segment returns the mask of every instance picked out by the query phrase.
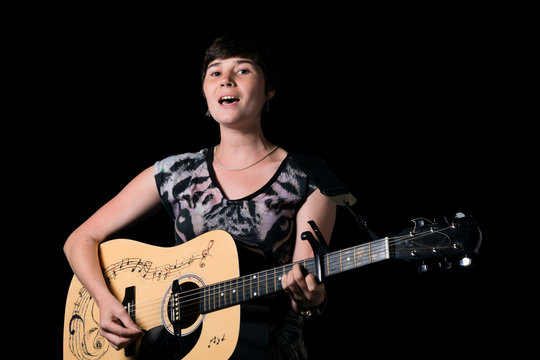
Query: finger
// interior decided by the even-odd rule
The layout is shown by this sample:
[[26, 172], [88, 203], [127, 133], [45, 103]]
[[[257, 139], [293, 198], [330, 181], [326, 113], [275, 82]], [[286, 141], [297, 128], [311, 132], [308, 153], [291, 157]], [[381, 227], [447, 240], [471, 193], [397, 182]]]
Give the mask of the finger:
[[140, 327], [135, 324], [129, 315], [126, 314], [121, 320], [123, 326], [128, 332], [128, 334], [138, 335], [142, 333], [143, 331]]
[[126, 327], [122, 325], [122, 323], [114, 321], [108, 321], [101, 325], [102, 329], [109, 333], [124, 337], [128, 337], [132, 338], [138, 336], [142, 332], [140, 328], [137, 327], [134, 323], [130, 324], [130, 327]]
[[312, 298], [312, 292], [316, 290], [317, 285], [317, 281], [315, 279], [314, 275], [310, 274], [306, 274], [306, 270], [299, 265], [294, 267], [293, 268], [293, 272], [294, 278], [302, 297], [308, 300]]
[[282, 275], [281, 280], [282, 288], [286, 293], [291, 294], [292, 294], [292, 292], [298, 288], [297, 284], [296, 284], [292, 270], [288, 272], [290, 273], [286, 273]]
[[304, 292], [300, 286], [297, 282], [294, 267], [287, 275], [286, 280], [287, 288], [287, 292], [292, 299], [297, 301], [298, 300], [302, 300]]
[[289, 291], [288, 286], [287, 275], [288, 274], [284, 273], [281, 278], [281, 282], [282, 288], [287, 294]]
[[137, 328], [126, 328], [119, 324], [114, 322], [110, 322], [101, 326], [100, 332], [111, 344], [117, 350], [125, 347], [140, 336], [143, 332]]
[[112, 347], [116, 350], [118, 350], [124, 348], [130, 344], [130, 343], [136, 339], [137, 338], [126, 337], [120, 336], [113, 333], [110, 333], [104, 330], [100, 330], [100, 334], [108, 340]]
[[113, 347], [117, 350], [121, 349], [127, 346], [141, 335], [142, 331], [137, 327], [133, 321], [127, 321], [126, 319], [122, 319], [127, 323], [128, 323], [129, 327], [125, 327], [119, 319], [115, 319], [117, 320], [107, 321], [101, 324], [100, 331], [101, 335], [105, 337]]
[[295, 282], [301, 287], [299, 288], [306, 289], [307, 285], [305, 281], [305, 269], [301, 266], [299, 264], [295, 264], [292, 269], [291, 271], [294, 277]]
[[104, 310], [101, 314], [101, 327], [108, 332], [116, 334], [122, 336], [131, 336], [136, 335], [142, 331], [135, 323], [124, 308], [120, 303], [114, 303], [109, 307], [104, 307]]
[[310, 273], [305, 277], [305, 281], [308, 291], [312, 292], [316, 291], [317, 287], [320, 285], [322, 285], [314, 275]]

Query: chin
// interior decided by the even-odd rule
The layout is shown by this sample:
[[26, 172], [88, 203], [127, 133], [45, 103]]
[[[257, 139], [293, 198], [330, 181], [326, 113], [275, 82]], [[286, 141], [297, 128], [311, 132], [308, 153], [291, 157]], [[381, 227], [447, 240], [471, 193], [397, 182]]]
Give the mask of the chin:
[[215, 119], [218, 123], [222, 125], [233, 126], [237, 125], [239, 126], [248, 122], [248, 118], [238, 116], [237, 114], [219, 114], [219, 116]]

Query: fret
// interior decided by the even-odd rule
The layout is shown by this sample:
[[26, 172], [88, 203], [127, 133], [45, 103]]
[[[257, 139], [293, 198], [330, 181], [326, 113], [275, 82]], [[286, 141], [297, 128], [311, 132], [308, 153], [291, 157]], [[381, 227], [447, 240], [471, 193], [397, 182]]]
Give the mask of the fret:
[[222, 284], [224, 284], [223, 286], [221, 298], [223, 303], [223, 307], [228, 307], [230, 304], [230, 302], [228, 302], [228, 294], [230, 291], [230, 287], [229, 289], [230, 283], [230, 281], [227, 281]]
[[208, 309], [209, 311], [213, 311], [214, 310], [213, 301], [213, 293], [212, 295], [213, 286], [209, 286], [208, 289]]
[[231, 298], [234, 299], [230, 302], [233, 303], [239, 303], [238, 290], [238, 279], [234, 279], [234, 285], [232, 289], [232, 294]]
[[214, 284], [212, 287], [212, 307], [213, 309], [217, 309], [218, 307], [218, 303], [217, 290], [216, 290], [219, 285], [220, 284]]
[[225, 307], [227, 306], [225, 293], [226, 289], [226, 282], [223, 282], [219, 289], [219, 299], [220, 303], [219, 306], [221, 307]]
[[359, 258], [359, 265], [357, 266], [362, 266], [366, 265], [370, 263], [370, 255], [369, 257], [370, 250], [370, 246], [368, 245], [361, 245], [355, 248], [357, 248], [357, 258]]
[[245, 301], [248, 299], [249, 299], [250, 286], [248, 286], [249, 278], [244, 276], [242, 281], [242, 300]]
[[275, 276], [274, 274], [275, 280], [275, 290], [278, 291], [282, 289], [281, 282], [284, 272], [284, 266], [282, 267], [275, 268]]
[[230, 304], [234, 304], [233, 303], [234, 285], [233, 284], [235, 280], [233, 279], [232, 278], [229, 282], [229, 288], [228, 292], [229, 302]]
[[340, 255], [341, 255], [341, 265], [342, 271], [345, 271], [350, 270], [355, 268], [355, 260], [356, 254], [353, 248], [349, 248], [342, 251]]
[[218, 308], [218, 301], [217, 292], [218, 294], [217, 287], [220, 285], [218, 284], [212, 286], [212, 290], [213, 306], [214, 309]]
[[375, 262], [387, 259], [389, 258], [389, 257], [388, 237], [372, 242], [372, 249], [374, 249], [371, 254], [370, 258], [371, 262]]
[[252, 297], [256, 297], [260, 292], [259, 285], [259, 279], [257, 275], [253, 275], [252, 280], [256, 285], [256, 287], [253, 287], [252, 292]]
[[252, 289], [251, 277], [246, 275], [244, 285], [245, 285], [244, 292], [244, 300], [248, 300], [251, 299], [251, 287]]
[[274, 291], [278, 291], [282, 289], [281, 282], [282, 277], [281, 270], [280, 268], [275, 268], [274, 271]]
[[[271, 269], [206, 286], [199, 292], [201, 313], [207, 313], [227, 307], [232, 306], [257, 297], [273, 293], [282, 290], [281, 278], [292, 269], [293, 264], [287, 264], [282, 266]], [[345, 249], [324, 255], [321, 259], [322, 263], [322, 268], [326, 276], [332, 275], [390, 258], [389, 237]], [[315, 273], [317, 267], [314, 258], [298, 261], [311, 273]]]
[[221, 306], [221, 293], [222, 295], [221, 288], [221, 284], [223, 283], [218, 283], [216, 286], [217, 292], [216, 290], [215, 296], [216, 294], [217, 307], [220, 308]]
[[[310, 273], [315, 274], [316, 270], [316, 266], [314, 258], [309, 258], [304, 261], [304, 265], [305, 267]], [[322, 271], [324, 272], [324, 262], [321, 270]], [[324, 257], [323, 260], [324, 261]]]
[[209, 312], [213, 310], [211, 304], [211, 298], [212, 300], [211, 293], [211, 287], [209, 286], [207, 286], [205, 292], [206, 293], [205, 296], [207, 305], [206, 308], [207, 308], [206, 311]]
[[330, 272], [330, 255], [332, 254], [327, 254], [326, 259], [326, 265], [327, 269], [326, 270], [326, 276], [330, 276], [331, 275]]
[[261, 295], [264, 295], [268, 293], [268, 285], [267, 281], [268, 277], [266, 270], [264, 273], [263, 271], [264, 279], [264, 290], [261, 290]]

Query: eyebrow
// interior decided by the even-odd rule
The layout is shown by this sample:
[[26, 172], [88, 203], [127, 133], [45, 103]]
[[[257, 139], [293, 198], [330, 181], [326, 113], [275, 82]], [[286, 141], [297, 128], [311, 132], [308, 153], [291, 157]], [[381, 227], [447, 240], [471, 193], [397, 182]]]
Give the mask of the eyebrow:
[[[241, 64], [246, 63], [254, 65], [254, 62], [248, 59], [240, 59], [235, 61], [236, 64]], [[208, 69], [210, 69], [212, 67], [218, 66], [222, 64], [222, 62], [218, 61], [219, 62], [214, 62], [210, 64], [207, 68]]]

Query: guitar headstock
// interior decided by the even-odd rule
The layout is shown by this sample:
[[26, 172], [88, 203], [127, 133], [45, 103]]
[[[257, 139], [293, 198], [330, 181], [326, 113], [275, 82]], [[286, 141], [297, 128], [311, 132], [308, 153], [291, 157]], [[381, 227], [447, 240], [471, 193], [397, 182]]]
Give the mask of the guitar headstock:
[[[470, 265], [470, 259], [467, 254], [477, 253], [481, 243], [482, 238], [482, 234], [478, 226], [472, 217], [458, 212], [453, 218], [444, 217], [437, 220], [432, 221], [422, 218], [412, 220], [414, 226], [403, 231], [389, 239], [393, 249], [393, 258], [411, 261], [424, 260], [434, 258], [440, 258], [444, 259], [439, 265], [444, 268], [448, 268], [452, 265], [446, 258], [457, 256], [464, 256], [460, 261], [460, 265], [465, 266]], [[427, 270], [427, 266], [421, 265], [419, 269], [420, 272]]]

